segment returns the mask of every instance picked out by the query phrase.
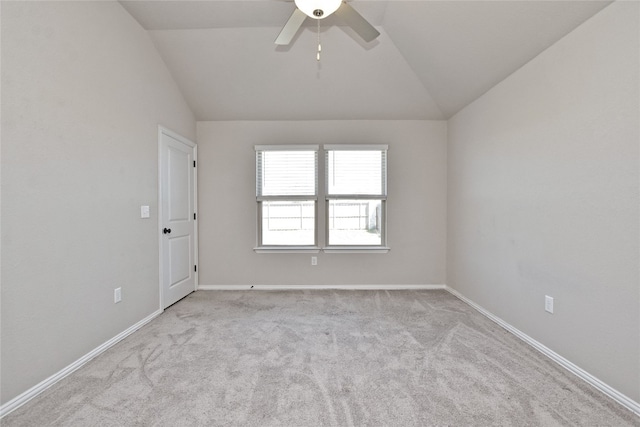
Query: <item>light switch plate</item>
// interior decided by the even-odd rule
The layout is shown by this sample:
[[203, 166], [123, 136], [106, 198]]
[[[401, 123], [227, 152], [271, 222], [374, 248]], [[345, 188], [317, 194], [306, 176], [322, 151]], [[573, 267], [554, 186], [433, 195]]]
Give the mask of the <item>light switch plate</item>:
[[141, 206], [141, 218], [149, 218], [150, 216], [150, 207], [148, 206]]
[[545, 311], [547, 311], [549, 313], [553, 314], [554, 310], [554, 298], [549, 296], [545, 295]]

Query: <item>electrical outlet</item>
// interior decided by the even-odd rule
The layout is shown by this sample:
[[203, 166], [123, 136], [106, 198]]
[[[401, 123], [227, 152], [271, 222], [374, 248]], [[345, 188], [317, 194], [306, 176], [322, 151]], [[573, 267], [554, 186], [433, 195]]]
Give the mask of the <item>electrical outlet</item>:
[[316, 256], [312, 256], [311, 259], [311, 265], [315, 266], [316, 264], [317, 266], [317, 258]]
[[122, 297], [121, 287], [114, 289], [114, 303], [118, 303], [121, 301]]
[[549, 312], [549, 313], [553, 314], [554, 310], [554, 298], [549, 296], [545, 295], [545, 311]]

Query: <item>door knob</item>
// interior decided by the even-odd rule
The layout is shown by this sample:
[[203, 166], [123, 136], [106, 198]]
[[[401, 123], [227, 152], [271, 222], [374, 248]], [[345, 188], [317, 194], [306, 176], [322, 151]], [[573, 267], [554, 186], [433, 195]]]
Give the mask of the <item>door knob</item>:
[[164, 228], [163, 230], [163, 234], [169, 234], [171, 233], [171, 229], [167, 228]]

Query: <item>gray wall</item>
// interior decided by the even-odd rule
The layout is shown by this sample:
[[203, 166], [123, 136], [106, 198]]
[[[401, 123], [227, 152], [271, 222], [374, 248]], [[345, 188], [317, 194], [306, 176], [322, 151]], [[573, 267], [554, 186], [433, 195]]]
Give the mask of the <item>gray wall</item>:
[[[115, 2], [2, 2], [2, 185], [1, 402], [5, 402], [62, 369], [159, 308], [157, 193], [157, 125], [161, 124], [194, 139], [195, 120], [145, 31]], [[151, 219], [140, 220], [140, 205], [151, 205]], [[122, 286], [123, 302], [113, 304], [113, 290]]]
[[[373, 284], [443, 284], [445, 280], [446, 214], [446, 121], [319, 121], [239, 122], [198, 122], [198, 153], [200, 166], [198, 170], [200, 285], [251, 285], [260, 284], [309, 285], [332, 284], [364, 285]], [[253, 250], [256, 243], [255, 158], [254, 144], [325, 144], [346, 143], [388, 144], [388, 241], [391, 251], [385, 254], [318, 254], [318, 266], [310, 266], [310, 254], [256, 254]]]
[[[634, 400], [640, 401], [639, 173], [639, 2], [617, 2], [605, 9], [452, 118], [449, 123], [448, 220], [448, 284], [459, 292]], [[555, 297], [555, 315], [544, 312], [544, 295]]]

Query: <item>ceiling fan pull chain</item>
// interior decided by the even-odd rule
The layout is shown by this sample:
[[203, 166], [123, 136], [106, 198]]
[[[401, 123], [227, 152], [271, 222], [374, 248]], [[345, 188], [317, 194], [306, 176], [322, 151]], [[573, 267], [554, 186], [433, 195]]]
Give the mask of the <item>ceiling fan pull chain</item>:
[[320, 21], [318, 18], [317, 23], [318, 41], [318, 48], [316, 57], [317, 61], [320, 61], [321, 48], [320, 31]]

